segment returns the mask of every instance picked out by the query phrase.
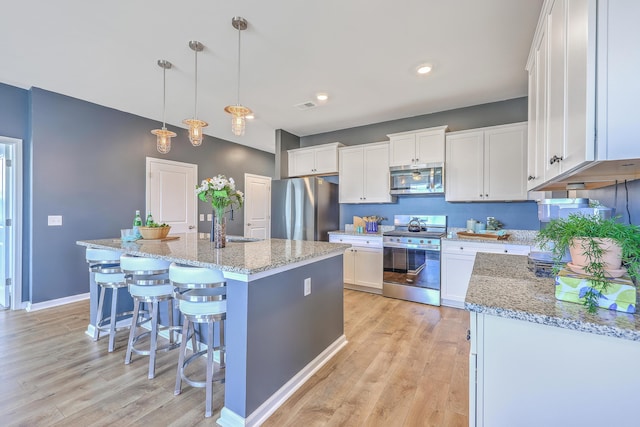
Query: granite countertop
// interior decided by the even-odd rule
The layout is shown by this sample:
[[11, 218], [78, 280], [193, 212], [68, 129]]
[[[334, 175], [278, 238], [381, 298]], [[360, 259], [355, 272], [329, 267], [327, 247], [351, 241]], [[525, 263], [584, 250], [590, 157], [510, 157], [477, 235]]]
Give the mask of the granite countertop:
[[382, 237], [383, 235], [383, 231], [379, 231], [375, 233], [370, 233], [366, 232], [362, 233], [359, 233], [353, 230], [335, 230], [337, 231], [332, 231], [328, 232], [328, 234], [333, 235], [346, 235], [351, 236], [372, 237]]
[[455, 241], [475, 241], [479, 242], [512, 244], [530, 246], [534, 247], [536, 244], [534, 240], [537, 234], [537, 230], [522, 230], [514, 229], [512, 230], [506, 229], [505, 232], [510, 235], [508, 239], [502, 240], [488, 238], [472, 237], [458, 236], [457, 232], [467, 231], [463, 228], [448, 227], [448, 236], [451, 235], [451, 237], [447, 237], [446, 240]]
[[538, 278], [527, 267], [527, 257], [519, 255], [477, 253], [465, 301], [465, 309], [471, 311], [585, 332], [626, 339], [640, 342], [640, 316], [632, 314], [599, 308], [595, 314], [588, 313], [586, 307], [580, 304], [556, 300], [554, 278]]
[[171, 235], [180, 239], [162, 242], [147, 242], [140, 240], [133, 242], [123, 242], [118, 238], [78, 241], [77, 244], [83, 246], [118, 250], [126, 253], [177, 262], [189, 265], [213, 268], [246, 275], [250, 275], [288, 266], [300, 262], [344, 253], [344, 251], [352, 245], [313, 241], [274, 239], [250, 242], [228, 241], [225, 248], [215, 249], [209, 239], [199, 239], [197, 233]]

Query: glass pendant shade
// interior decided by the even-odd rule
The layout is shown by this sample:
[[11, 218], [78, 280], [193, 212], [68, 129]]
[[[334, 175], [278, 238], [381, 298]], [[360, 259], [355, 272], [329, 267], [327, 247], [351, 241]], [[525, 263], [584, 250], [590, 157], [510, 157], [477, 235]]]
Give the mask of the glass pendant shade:
[[170, 151], [171, 147], [171, 138], [176, 136], [177, 134], [173, 132], [168, 130], [163, 125], [163, 129], [155, 129], [150, 132], [157, 136], [157, 151], [162, 154], [166, 154]]
[[157, 65], [163, 69], [163, 119], [162, 128], [151, 130], [151, 133], [157, 136], [157, 151], [162, 154], [167, 154], [171, 148], [171, 138], [176, 136], [177, 134], [171, 131], [167, 130], [165, 123], [166, 97], [166, 70], [171, 69], [172, 65], [168, 60], [158, 60]]
[[241, 105], [226, 106], [224, 111], [232, 115], [232, 131], [234, 135], [239, 136], [244, 135], [245, 127], [245, 117], [253, 112], [250, 109]]
[[197, 119], [186, 119], [182, 122], [190, 127], [188, 133], [190, 142], [194, 146], [201, 146], [203, 139], [203, 128], [209, 125], [207, 122]]
[[252, 112], [249, 108], [245, 107], [240, 104], [240, 77], [241, 65], [240, 61], [241, 45], [241, 32], [247, 28], [247, 21], [241, 17], [234, 17], [232, 20], [232, 26], [238, 30], [238, 49], [237, 84], [237, 101], [236, 105], [232, 105], [226, 106], [224, 110], [232, 116], [232, 131], [234, 135], [239, 136], [244, 135], [245, 129], [245, 117], [250, 114], [252, 114]]
[[183, 123], [189, 127], [188, 135], [190, 141], [193, 146], [201, 146], [203, 139], [203, 128], [208, 126], [208, 123], [202, 120], [197, 119], [198, 93], [198, 67], [197, 54], [204, 49], [204, 45], [198, 41], [193, 40], [189, 42], [189, 47], [194, 51], [195, 63], [194, 95], [194, 113], [193, 118], [183, 120]]

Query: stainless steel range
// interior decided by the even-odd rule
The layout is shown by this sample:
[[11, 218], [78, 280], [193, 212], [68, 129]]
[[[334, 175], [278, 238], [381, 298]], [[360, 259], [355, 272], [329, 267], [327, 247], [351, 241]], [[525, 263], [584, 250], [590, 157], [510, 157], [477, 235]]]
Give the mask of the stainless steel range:
[[383, 233], [384, 266], [383, 277], [383, 295], [389, 297], [427, 304], [440, 306], [440, 284], [441, 238], [446, 234], [447, 222], [447, 217], [442, 215], [437, 216], [429, 215], [395, 215], [394, 220], [395, 230]]

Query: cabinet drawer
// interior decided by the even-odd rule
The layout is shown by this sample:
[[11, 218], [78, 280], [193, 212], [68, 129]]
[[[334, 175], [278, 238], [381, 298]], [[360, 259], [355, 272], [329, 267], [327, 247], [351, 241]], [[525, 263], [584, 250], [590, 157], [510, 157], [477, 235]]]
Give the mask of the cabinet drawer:
[[504, 253], [520, 255], [528, 255], [530, 252], [530, 246], [526, 245], [522, 245], [505, 243], [486, 243], [482, 242], [456, 241], [445, 241], [442, 242], [442, 249], [444, 253], [467, 253], [474, 254], [478, 252], [499, 253]]
[[382, 236], [364, 236], [342, 235], [329, 235], [329, 242], [337, 243], [350, 244], [354, 246], [365, 247], [378, 248], [382, 248]]

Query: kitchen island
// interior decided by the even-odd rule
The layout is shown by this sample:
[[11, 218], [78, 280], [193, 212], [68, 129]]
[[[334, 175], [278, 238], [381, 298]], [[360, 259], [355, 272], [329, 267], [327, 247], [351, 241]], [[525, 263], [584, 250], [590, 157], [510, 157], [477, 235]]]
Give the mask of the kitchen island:
[[[346, 344], [343, 325], [343, 253], [349, 245], [321, 242], [274, 239], [262, 241], [230, 241], [225, 248], [215, 249], [209, 240], [198, 238], [196, 233], [179, 235], [177, 240], [157, 242], [122, 242], [118, 239], [109, 239], [77, 241], [83, 246], [117, 250], [129, 254], [162, 259], [188, 265], [218, 269], [222, 270], [227, 282], [226, 366], [225, 401], [218, 424], [225, 426], [257, 425], [263, 421], [309, 377]], [[305, 278], [311, 281], [311, 293], [305, 296], [304, 287]]]
[[636, 364], [640, 358], [640, 319], [638, 315], [602, 309], [593, 314], [588, 313], [583, 305], [555, 300], [554, 278], [539, 278], [527, 269], [527, 256], [477, 253], [464, 307], [470, 311], [470, 426], [601, 426], [605, 425], [638, 426], [635, 412], [636, 392], [640, 377]]

